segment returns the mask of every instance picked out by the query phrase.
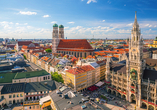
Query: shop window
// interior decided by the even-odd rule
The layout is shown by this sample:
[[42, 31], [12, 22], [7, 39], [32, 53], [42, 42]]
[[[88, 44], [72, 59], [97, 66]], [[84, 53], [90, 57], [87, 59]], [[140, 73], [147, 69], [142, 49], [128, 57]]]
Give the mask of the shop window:
[[15, 98], [15, 94], [13, 94], [13, 98]]
[[17, 94], [17, 97], [19, 97], [19, 94]]

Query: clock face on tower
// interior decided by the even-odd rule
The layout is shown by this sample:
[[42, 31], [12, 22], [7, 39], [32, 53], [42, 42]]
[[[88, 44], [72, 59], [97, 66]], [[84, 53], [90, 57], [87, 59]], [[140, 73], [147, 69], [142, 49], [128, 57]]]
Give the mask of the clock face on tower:
[[130, 78], [134, 80], [138, 79], [137, 78], [137, 71], [134, 69], [133, 68], [130, 72]]

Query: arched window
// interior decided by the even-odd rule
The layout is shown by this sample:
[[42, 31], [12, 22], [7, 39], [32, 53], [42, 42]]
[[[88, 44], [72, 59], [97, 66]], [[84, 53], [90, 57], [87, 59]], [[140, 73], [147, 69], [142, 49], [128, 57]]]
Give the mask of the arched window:
[[85, 53], [85, 59], [86, 57], [86, 51]]
[[134, 37], [134, 42], [135, 40], [135, 35]]
[[80, 54], [80, 57], [82, 57], [82, 51]]
[[135, 61], [136, 59], [136, 54], [134, 57]]
[[137, 42], [138, 40], [138, 35], [137, 37]]

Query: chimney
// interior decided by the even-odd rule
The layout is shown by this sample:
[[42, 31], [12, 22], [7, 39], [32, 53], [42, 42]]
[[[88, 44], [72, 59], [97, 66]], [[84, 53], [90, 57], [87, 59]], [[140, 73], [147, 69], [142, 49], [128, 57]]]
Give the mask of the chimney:
[[47, 82], [43, 83], [46, 85], [47, 85]]

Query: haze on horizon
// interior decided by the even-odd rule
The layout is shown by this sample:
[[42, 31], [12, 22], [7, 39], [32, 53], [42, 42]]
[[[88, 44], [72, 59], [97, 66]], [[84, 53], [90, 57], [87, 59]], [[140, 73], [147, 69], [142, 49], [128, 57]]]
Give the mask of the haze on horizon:
[[106, 38], [112, 39], [116, 38], [117, 39], [122, 39], [127, 38], [131, 35], [131, 31], [132, 25], [134, 21], [135, 11], [137, 11], [137, 19], [140, 26], [143, 38], [152, 38], [154, 39], [157, 34], [157, 6], [156, 8], [157, 0], [137, 0], [139, 1], [131, 0], [126, 1], [122, 0], [48, 0], [44, 1], [40, 0], [29, 0], [25, 1], [17, 0], [0, 0], [0, 38], [31, 39], [52, 39], [52, 34], [53, 24], [55, 23], [64, 25], [65, 38], [72, 39], [80, 38], [87, 39], [94, 38], [98, 38], [102, 39]]

